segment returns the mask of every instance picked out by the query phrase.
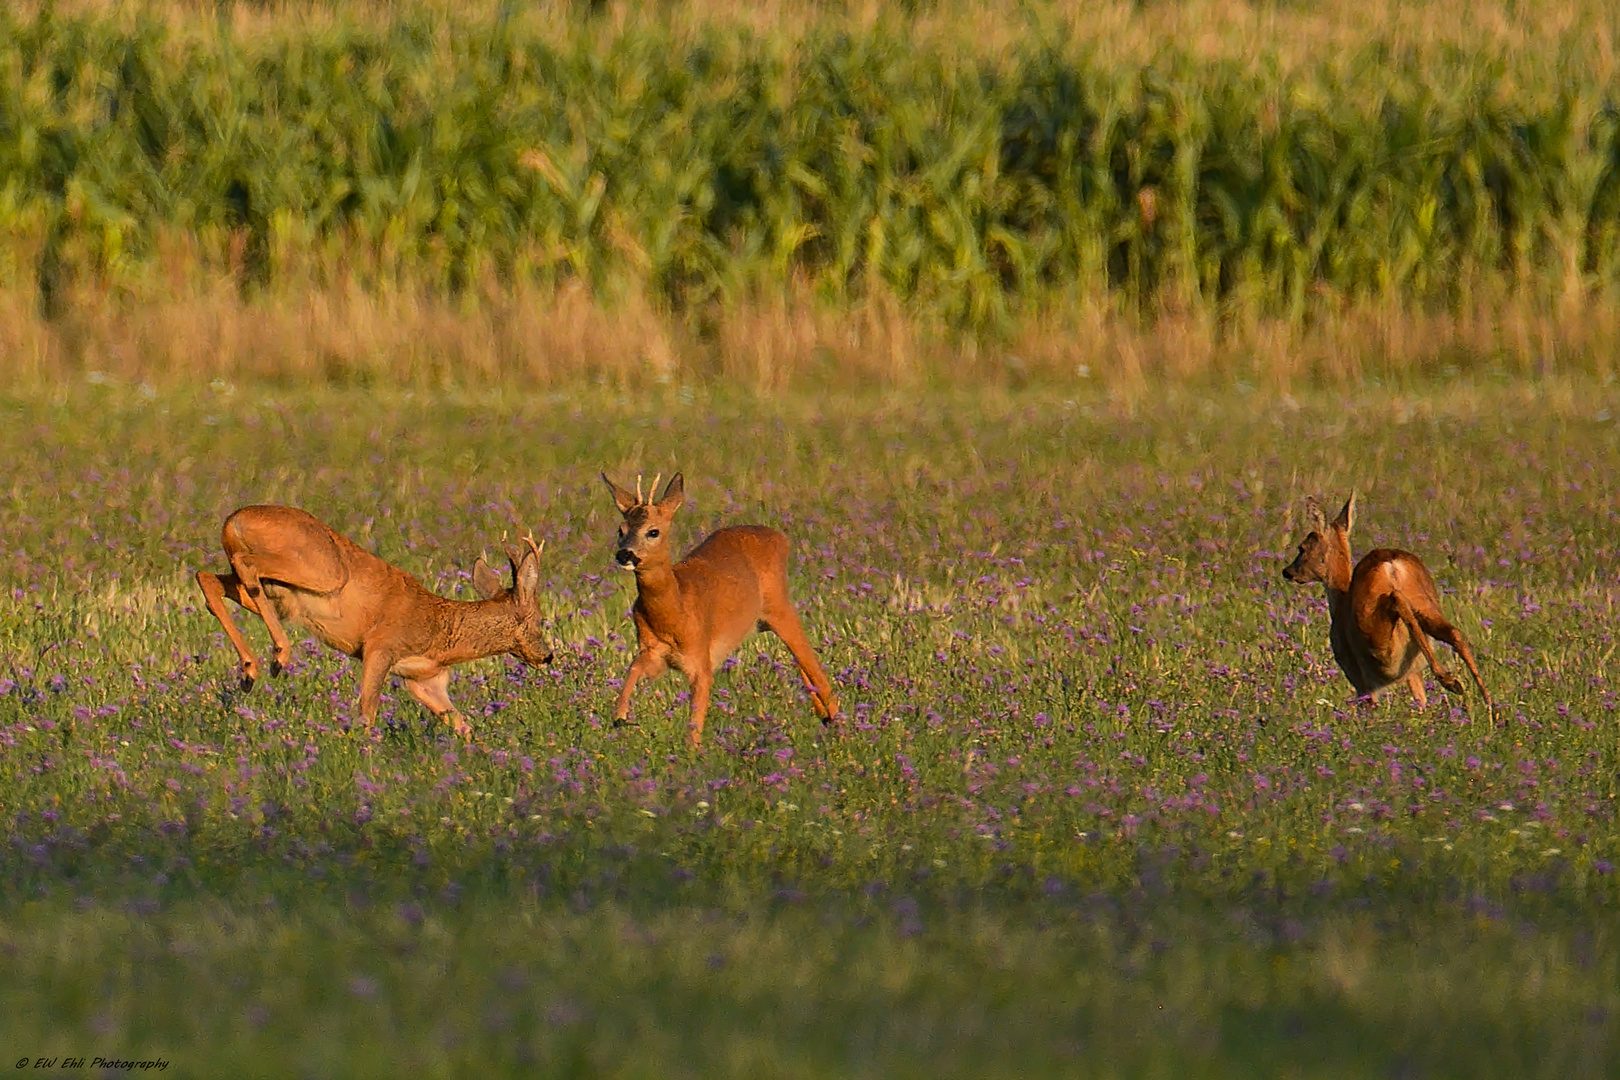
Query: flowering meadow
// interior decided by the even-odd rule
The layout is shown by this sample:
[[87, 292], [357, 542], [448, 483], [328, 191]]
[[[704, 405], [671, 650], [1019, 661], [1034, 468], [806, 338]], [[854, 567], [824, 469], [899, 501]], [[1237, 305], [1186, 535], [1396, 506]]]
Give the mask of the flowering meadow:
[[[1282, 397], [1259, 391], [1155, 390], [1136, 399], [1023, 391], [767, 401], [672, 385], [630, 401], [607, 387], [541, 396], [214, 386], [174, 391], [104, 380], [0, 401], [0, 1063], [75, 1055], [166, 1060], [180, 1076], [1613, 1076], [1620, 1065], [1620, 741], [1614, 608], [1620, 577], [1620, 389], [1604, 383], [1479, 383]], [[497, 658], [459, 667], [450, 690], [476, 731], [462, 744], [394, 685], [373, 731], [356, 722], [357, 664], [304, 641], [289, 672], [240, 693], [233, 654], [191, 576], [224, 566], [219, 525], [240, 504], [301, 505], [445, 595], [470, 598], [473, 559], [528, 529], [545, 542], [543, 592], [556, 659], [544, 670]], [[793, 538], [792, 589], [847, 715], [824, 731], [780, 641], [752, 637], [720, 674], [702, 751], [685, 749], [685, 683], [671, 674], [638, 690], [629, 727], [608, 719], [630, 654], [633, 579], [610, 568], [616, 514], [597, 472], [685, 474], [680, 547], [725, 523], [770, 523]], [[1332, 509], [1359, 491], [1355, 551], [1404, 546], [1425, 557], [1499, 704], [1493, 722], [1475, 693], [1357, 704], [1332, 659], [1323, 594], [1283, 582], [1311, 493]], [[263, 625], [233, 607], [239, 625], [267, 658]]]

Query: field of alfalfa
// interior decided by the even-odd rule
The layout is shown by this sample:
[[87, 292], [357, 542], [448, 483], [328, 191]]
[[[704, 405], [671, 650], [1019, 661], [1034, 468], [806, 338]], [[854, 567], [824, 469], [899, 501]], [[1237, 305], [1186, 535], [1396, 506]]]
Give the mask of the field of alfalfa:
[[[1620, 393], [1589, 382], [1307, 395], [1165, 393], [1151, 406], [1042, 393], [764, 400], [695, 387], [629, 400], [607, 390], [540, 396], [88, 386], [7, 397], [0, 407], [0, 657], [0, 956], [0, 1050], [11, 1059], [80, 1055], [166, 1058], [181, 1075], [818, 1075], [1609, 1076], [1620, 1056], [1615, 638]], [[446, 594], [469, 597], [472, 560], [525, 528], [546, 541], [544, 590], [557, 657], [544, 671], [493, 659], [461, 668], [451, 690], [477, 731], [462, 745], [396, 688], [374, 732], [354, 728], [355, 665], [310, 642], [285, 676], [238, 693], [232, 654], [189, 576], [218, 565], [218, 524], [235, 506], [260, 499], [301, 504]], [[605, 723], [628, 657], [630, 578], [609, 571], [617, 516], [597, 476], [685, 470], [680, 545], [723, 523], [769, 522], [794, 537], [793, 589], [848, 714], [824, 732], [778, 641], [751, 638], [722, 675], [702, 752], [685, 750], [683, 684], [670, 676], [640, 692], [632, 728]], [[1360, 490], [1358, 552], [1382, 543], [1424, 553], [1500, 704], [1494, 725], [1474, 695], [1356, 707], [1330, 658], [1323, 596], [1282, 582], [1308, 492], [1335, 499]]]

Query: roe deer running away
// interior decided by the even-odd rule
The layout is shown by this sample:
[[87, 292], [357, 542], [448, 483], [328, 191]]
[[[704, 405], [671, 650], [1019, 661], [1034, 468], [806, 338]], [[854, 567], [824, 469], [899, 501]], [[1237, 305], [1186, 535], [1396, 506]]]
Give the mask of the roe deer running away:
[[634, 495], [602, 475], [623, 518], [617, 537], [616, 564], [636, 575], [638, 594], [633, 610], [639, 650], [626, 675], [615, 709], [615, 724], [626, 721], [633, 689], [641, 679], [655, 677], [673, 666], [691, 681], [690, 744], [700, 745], [715, 669], [755, 629], [774, 632], [789, 648], [807, 683], [815, 712], [828, 725], [838, 718], [838, 705], [828, 679], [807, 638], [792, 605], [787, 588], [788, 537], [776, 530], [760, 526], [735, 526], [716, 531], [673, 566], [667, 539], [671, 522], [684, 497], [683, 477], [676, 473], [661, 498], [654, 502], [658, 480], [643, 498], [639, 478]]
[[359, 713], [368, 726], [374, 723], [382, 690], [389, 674], [400, 676], [413, 697], [465, 739], [472, 731], [448, 698], [449, 665], [505, 653], [532, 665], [548, 663], [552, 655], [542, 635], [537, 603], [541, 546], [526, 538], [527, 549], [507, 547], [513, 582], [509, 589], [480, 557], [472, 579], [483, 600], [453, 601], [428, 592], [414, 577], [365, 550], [303, 510], [282, 506], [247, 506], [229, 515], [222, 529], [222, 543], [233, 572], [219, 575], [202, 570], [196, 576], [211, 612], [217, 617], [241, 659], [241, 687], [248, 691], [259, 676], [258, 661], [224, 605], [227, 598], [262, 617], [275, 647], [270, 673], [276, 674], [291, 661], [291, 645], [282, 624], [286, 620], [307, 626], [322, 643], [362, 661]]
[[1356, 498], [1354, 492], [1330, 525], [1314, 498], [1306, 501], [1312, 529], [1300, 543], [1295, 560], [1282, 572], [1285, 579], [1299, 584], [1324, 583], [1330, 614], [1330, 640], [1334, 658], [1357, 693], [1370, 696], [1404, 679], [1421, 709], [1428, 705], [1421, 673], [1413, 668], [1420, 652], [1443, 687], [1456, 694], [1464, 694], [1463, 681], [1441, 668], [1429, 640], [1431, 636], [1449, 644], [1467, 666], [1491, 713], [1494, 707], [1466, 640], [1441, 612], [1438, 592], [1430, 574], [1416, 555], [1402, 550], [1381, 548], [1370, 551], [1352, 568], [1349, 534], [1354, 524]]

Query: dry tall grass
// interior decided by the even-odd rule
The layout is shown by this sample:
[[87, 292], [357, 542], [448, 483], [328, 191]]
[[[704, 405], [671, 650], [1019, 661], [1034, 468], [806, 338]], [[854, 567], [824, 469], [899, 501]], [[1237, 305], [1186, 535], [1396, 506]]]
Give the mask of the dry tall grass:
[[1369, 379], [1416, 380], [1463, 372], [1511, 377], [1615, 373], [1620, 352], [1620, 306], [1579, 297], [1557, 305], [1516, 297], [1487, 298], [1465, 313], [1422, 313], [1394, 303], [1349, 308], [1302, 325], [1272, 319], [1229, 328], [1202, 314], [1166, 314], [1148, 324], [1120, 312], [1111, 298], [1076, 297], [1033, 315], [994, 340], [961, 336], [881, 295], [852, 305], [827, 305], [805, 291], [717, 308], [699, 330], [634, 292], [603, 299], [577, 283], [450, 300], [406, 290], [319, 288], [246, 299], [228, 277], [203, 290], [152, 290], [143, 297], [82, 285], [54, 320], [40, 317], [37, 297], [19, 289], [0, 290], [0, 356], [7, 358], [0, 383], [19, 387], [82, 377], [160, 384], [222, 380], [421, 386], [511, 385], [558, 389], [584, 380], [632, 389], [657, 383], [720, 380], [767, 394], [824, 385], [887, 387], [981, 384], [1093, 387], [1132, 398], [1167, 380], [1184, 383], [1236, 380], [1281, 391], [1314, 384], [1349, 386]]

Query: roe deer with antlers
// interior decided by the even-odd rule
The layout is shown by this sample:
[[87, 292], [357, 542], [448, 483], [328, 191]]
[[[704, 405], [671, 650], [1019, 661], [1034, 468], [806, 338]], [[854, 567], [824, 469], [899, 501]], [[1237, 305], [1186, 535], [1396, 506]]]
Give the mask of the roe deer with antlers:
[[615, 557], [618, 566], [635, 573], [638, 591], [633, 611], [639, 650], [626, 675], [615, 709], [615, 724], [626, 721], [633, 689], [641, 679], [655, 677], [671, 666], [688, 676], [691, 686], [689, 741], [694, 748], [700, 744], [715, 670], [754, 630], [773, 631], [789, 648], [807, 684], [815, 712], [828, 725], [838, 718], [838, 702], [792, 605], [787, 586], [788, 537], [776, 530], [760, 526], [735, 526], [716, 531], [674, 565], [667, 540], [671, 522], [684, 497], [684, 479], [677, 473], [656, 503], [657, 478], [645, 498], [638, 478], [636, 493], [621, 488], [602, 475], [622, 516]]
[[229, 516], [222, 527], [222, 543], [233, 572], [219, 575], [202, 570], [196, 576], [208, 604], [240, 656], [242, 689], [249, 690], [259, 676], [259, 662], [231, 618], [224, 600], [229, 599], [263, 619], [275, 647], [270, 673], [276, 674], [291, 661], [291, 646], [282, 622], [302, 623], [325, 645], [361, 660], [360, 716], [368, 726], [373, 724], [388, 675], [400, 676], [413, 697], [465, 739], [472, 731], [448, 698], [449, 665], [506, 653], [534, 666], [548, 662], [552, 655], [542, 635], [537, 600], [541, 546], [525, 537], [527, 548], [507, 547], [513, 584], [508, 588], [480, 557], [472, 577], [481, 601], [453, 601], [428, 592], [414, 577], [365, 550], [303, 510], [282, 506], [247, 506]]
[[1354, 492], [1331, 524], [1314, 498], [1306, 501], [1312, 529], [1300, 543], [1295, 560], [1282, 572], [1285, 579], [1299, 584], [1324, 583], [1330, 614], [1330, 642], [1336, 662], [1358, 693], [1369, 696], [1404, 680], [1422, 710], [1428, 704], [1420, 671], [1413, 669], [1419, 654], [1424, 657], [1443, 688], [1462, 695], [1465, 684], [1440, 666], [1429, 640], [1431, 636], [1449, 644], [1468, 668], [1491, 714], [1494, 707], [1465, 638], [1441, 613], [1438, 591], [1430, 574], [1417, 556], [1402, 550], [1381, 548], [1370, 551], [1352, 568], [1349, 534], [1354, 524], [1356, 496]]

